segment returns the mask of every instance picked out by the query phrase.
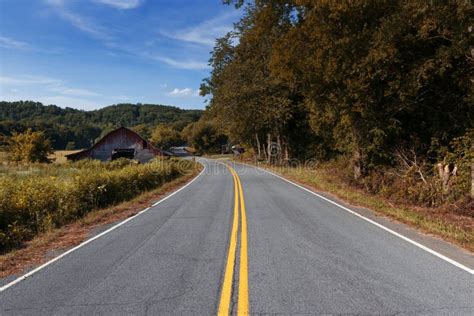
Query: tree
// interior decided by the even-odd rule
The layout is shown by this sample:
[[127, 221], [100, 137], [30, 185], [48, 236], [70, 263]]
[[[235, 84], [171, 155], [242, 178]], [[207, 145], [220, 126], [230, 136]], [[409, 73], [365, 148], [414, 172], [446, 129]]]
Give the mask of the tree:
[[182, 134], [185, 139], [189, 145], [202, 152], [217, 153], [221, 152], [221, 146], [227, 144], [227, 136], [220, 132], [218, 126], [214, 122], [205, 120], [201, 120], [190, 124], [183, 130]]
[[[264, 156], [270, 161], [273, 157], [277, 163], [292, 156], [299, 156], [304, 155], [302, 149], [312, 135], [307, 123], [307, 112], [304, 108], [301, 96], [293, 91], [286, 83], [272, 75], [269, 66], [271, 58], [273, 45], [292, 25], [292, 6], [286, 5], [285, 1], [256, 1], [256, 5], [248, 7], [242, 20], [236, 25], [235, 29], [223, 38], [218, 40], [212, 54], [211, 63], [213, 70], [210, 78], [205, 79], [201, 88], [203, 94], [212, 96], [209, 107], [210, 116], [221, 125], [232, 141], [254, 147], [259, 156]], [[270, 146], [279, 145], [281, 155], [275, 157], [269, 156]], [[238, 37], [238, 46], [233, 44]], [[237, 6], [241, 4], [236, 2]]]
[[73, 141], [69, 141], [66, 146], [65, 150], [72, 150], [76, 149], [75, 142]]
[[136, 132], [138, 134], [145, 139], [150, 139], [152, 130], [151, 129], [148, 125], [144, 124], [142, 124], [132, 127], [132, 130]]
[[0, 102], [0, 133], [10, 136], [12, 131], [17, 131], [21, 132], [31, 128], [35, 131], [43, 131], [55, 149], [65, 149], [69, 141], [74, 141], [76, 148], [88, 148], [102, 135], [121, 126], [125, 126], [138, 131], [144, 138], [149, 139], [152, 129], [159, 124], [174, 124], [177, 130], [182, 130], [186, 125], [199, 119], [203, 110], [185, 110], [170, 106], [150, 104], [121, 104], [109, 106], [93, 111], [85, 111], [69, 108], [64, 109], [53, 105], [45, 106], [41, 103], [29, 101], [19, 101], [17, 102]]
[[425, 156], [433, 138], [445, 146], [453, 138], [460, 135], [473, 124], [472, 89], [472, 59], [469, 55], [469, 4], [461, 2], [444, 3], [359, 1], [351, 2], [300, 0], [297, 7], [298, 21], [273, 47], [271, 67], [273, 74], [293, 87], [302, 94], [310, 114], [310, 123], [314, 132], [332, 146], [334, 150], [351, 155], [354, 177], [358, 179], [365, 176], [370, 168], [393, 163], [393, 149], [417, 140], [422, 145], [417, 149]]
[[34, 132], [30, 129], [22, 133], [13, 132], [11, 137], [9, 137], [7, 147], [9, 160], [16, 162], [28, 163], [37, 162], [45, 163], [50, 162], [47, 156], [53, 152], [50, 141], [45, 136], [43, 132]]
[[168, 125], [162, 124], [155, 128], [152, 134], [151, 138], [151, 142], [160, 148], [165, 149], [174, 146], [182, 145], [184, 142], [180, 135], [180, 133]]

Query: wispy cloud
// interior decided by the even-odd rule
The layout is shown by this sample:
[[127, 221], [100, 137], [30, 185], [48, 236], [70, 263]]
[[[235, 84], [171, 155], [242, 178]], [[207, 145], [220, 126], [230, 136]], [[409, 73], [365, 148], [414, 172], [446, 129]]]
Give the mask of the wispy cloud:
[[4, 36], [0, 36], [0, 47], [6, 48], [17, 49], [26, 49], [30, 48], [30, 45], [25, 42], [24, 42], [7, 37]]
[[55, 11], [61, 18], [69, 23], [73, 26], [81, 31], [86, 33], [95, 38], [105, 41], [112, 41], [113, 37], [109, 33], [107, 29], [93, 21], [81, 15], [72, 12], [68, 9], [66, 5], [66, 1], [62, 0], [45, 0], [46, 3], [55, 9]]
[[233, 11], [203, 22], [195, 26], [176, 31], [168, 31], [160, 30], [160, 34], [169, 38], [176, 39], [182, 41], [208, 46], [214, 46], [216, 38], [221, 37], [231, 30], [233, 25], [232, 22], [238, 15], [239, 11]]
[[182, 89], [176, 88], [167, 94], [170, 96], [177, 97], [183, 97], [196, 96], [197, 94], [197, 92], [190, 88], [184, 88]]
[[21, 76], [0, 76], [0, 91], [1, 99], [5, 101], [32, 100], [38, 101], [47, 104], [54, 104], [63, 107], [71, 107], [85, 109], [92, 109], [96, 108], [100, 105], [97, 101], [101, 99], [102, 95], [93, 91], [81, 88], [75, 88], [65, 85], [62, 80], [44, 76], [25, 75]]
[[12, 85], [16, 86], [33, 85], [57, 85], [61, 84], [61, 81], [59, 80], [48, 77], [40, 76], [36, 76], [27, 75], [23, 76], [19, 76], [15, 77], [7, 76], [0, 76], [0, 85]]
[[108, 41], [114, 39], [107, 32], [103, 27], [96, 24], [90, 20], [82, 16], [70, 12], [62, 9], [59, 13], [62, 18], [67, 21], [75, 27], [80, 30], [98, 39], [104, 40]]
[[181, 69], [194, 70], [210, 69], [208, 63], [199, 61], [191, 60], [178, 60], [167, 57], [161, 56], [155, 56], [148, 54], [144, 54], [144, 57], [160, 61], [170, 66]]
[[67, 96], [92, 97], [100, 97], [101, 94], [86, 89], [78, 88], [72, 88], [64, 85], [63, 81], [58, 79], [42, 76], [36, 76], [26, 75], [24, 76], [19, 76], [15, 77], [7, 76], [0, 76], [0, 85], [5, 86], [32, 86], [36, 85], [43, 86], [41, 89], [52, 92], [62, 95]]
[[99, 3], [100, 3], [114, 7], [118, 9], [133, 9], [138, 7], [145, 1], [143, 0], [94, 0]]
[[51, 86], [50, 91], [58, 93], [64, 95], [72, 96], [89, 97], [97, 97], [102, 96], [101, 94], [85, 89], [75, 88], [71, 88], [63, 86], [58, 86], [56, 87], [52, 87]]

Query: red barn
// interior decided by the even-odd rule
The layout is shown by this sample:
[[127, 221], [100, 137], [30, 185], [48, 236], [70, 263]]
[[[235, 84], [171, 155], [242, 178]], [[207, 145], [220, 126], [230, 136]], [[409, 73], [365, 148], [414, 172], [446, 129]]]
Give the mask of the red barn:
[[76, 161], [83, 159], [95, 159], [103, 161], [108, 161], [116, 158], [125, 157], [137, 160], [143, 163], [152, 159], [157, 155], [162, 155], [162, 152], [135, 132], [125, 127], [121, 127], [109, 133], [90, 148], [79, 152], [67, 155], [66, 156], [68, 160]]

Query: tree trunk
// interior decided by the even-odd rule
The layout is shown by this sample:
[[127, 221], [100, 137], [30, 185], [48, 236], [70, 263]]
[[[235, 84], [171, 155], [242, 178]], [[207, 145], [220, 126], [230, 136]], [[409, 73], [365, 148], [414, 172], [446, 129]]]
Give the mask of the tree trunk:
[[271, 136], [269, 132], [267, 135], [267, 163], [270, 164], [271, 164], [272, 160], [271, 143]]
[[472, 162], [471, 165], [471, 198], [474, 199], [474, 162]]
[[353, 171], [354, 179], [357, 180], [367, 175], [367, 163], [366, 165], [367, 158], [362, 152], [359, 148], [353, 150], [352, 165], [353, 163]]
[[363, 134], [362, 123], [363, 125], [362, 119], [359, 115], [355, 114], [352, 118], [352, 130], [353, 140], [352, 163], [354, 179], [357, 180], [366, 176], [368, 172], [368, 157], [365, 151], [365, 143]]
[[449, 180], [451, 173], [448, 164], [444, 165], [443, 163], [438, 163], [437, 166], [438, 171], [440, 179], [441, 179], [442, 183], [443, 190], [446, 192], [448, 191], [448, 186]]
[[[474, 158], [472, 158], [471, 165], [471, 198], [474, 199]], [[473, 145], [471, 147], [471, 152], [474, 153], [474, 142]]]
[[258, 161], [261, 157], [261, 152], [260, 143], [258, 135], [258, 133], [255, 133], [257, 148], [257, 159]]
[[282, 163], [282, 145], [281, 138], [280, 134], [278, 134], [277, 139], [277, 150], [276, 154], [277, 154], [276, 158], [279, 165], [283, 164]]

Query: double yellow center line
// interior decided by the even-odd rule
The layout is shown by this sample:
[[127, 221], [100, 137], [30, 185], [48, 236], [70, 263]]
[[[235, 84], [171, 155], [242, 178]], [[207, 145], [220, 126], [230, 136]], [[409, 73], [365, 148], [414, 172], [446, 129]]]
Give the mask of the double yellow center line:
[[247, 223], [244, 197], [241, 182], [235, 170], [231, 166], [226, 165], [233, 177], [234, 187], [234, 203], [233, 220], [226, 266], [218, 311], [218, 315], [228, 315], [230, 312], [230, 307], [231, 301], [236, 257], [237, 243], [239, 228], [239, 205], [240, 207], [240, 215], [241, 219], [240, 228], [240, 256], [238, 282], [238, 296], [237, 313], [240, 315], [245, 315], [249, 313], [248, 292], [248, 267], [247, 244]]

